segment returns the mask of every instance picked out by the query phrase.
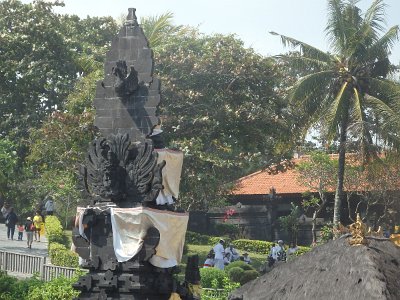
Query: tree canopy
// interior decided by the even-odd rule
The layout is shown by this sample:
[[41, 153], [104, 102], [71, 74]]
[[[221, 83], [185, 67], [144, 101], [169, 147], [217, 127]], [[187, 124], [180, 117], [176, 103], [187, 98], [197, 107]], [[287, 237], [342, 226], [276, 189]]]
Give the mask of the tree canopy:
[[232, 35], [202, 35], [197, 30], [188, 28], [173, 36], [163, 47], [158, 47], [155, 54], [156, 70], [162, 80], [162, 91], [163, 101], [161, 105], [162, 125], [165, 130], [169, 146], [181, 149], [185, 152], [185, 169], [182, 178], [182, 191], [181, 206], [204, 209], [216, 202], [229, 182], [242, 176], [247, 172], [278, 161], [290, 152], [291, 148], [289, 141], [290, 120], [285, 117], [285, 103], [278, 93], [281, 74], [270, 58], [266, 58], [243, 46], [243, 42]]

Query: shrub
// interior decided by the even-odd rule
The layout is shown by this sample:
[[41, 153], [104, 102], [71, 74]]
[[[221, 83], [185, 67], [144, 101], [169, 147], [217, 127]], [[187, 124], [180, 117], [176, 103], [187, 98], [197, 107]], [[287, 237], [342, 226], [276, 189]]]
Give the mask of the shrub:
[[[200, 269], [201, 281], [202, 287], [207, 288], [223, 288], [223, 280], [225, 276], [225, 272], [222, 270], [215, 268], [202, 268]], [[214, 281], [214, 287], [213, 285], [213, 280]]]
[[312, 248], [310, 247], [302, 246], [298, 246], [298, 250], [295, 253], [296, 258], [298, 256], [303, 255], [303, 254], [308, 252], [311, 251]]
[[75, 267], [75, 268], [79, 266], [79, 255], [65, 248], [65, 246], [61, 244], [57, 243], [51, 243], [49, 247], [49, 254], [52, 264], [59, 266], [68, 267]]
[[48, 243], [50, 244], [54, 242], [66, 245], [67, 243], [65, 236], [63, 232], [63, 228], [59, 220], [56, 216], [47, 216], [45, 219], [45, 226]]
[[43, 283], [35, 276], [29, 279], [19, 280], [13, 277], [7, 275], [7, 273], [3, 271], [0, 271], [0, 300], [23, 300], [28, 299], [28, 293], [30, 289]]
[[236, 289], [240, 286], [240, 284], [235, 282], [231, 282], [226, 276], [223, 279], [223, 284], [222, 291], [216, 289], [219, 288], [215, 285], [216, 281], [215, 279], [214, 281], [214, 285], [211, 289], [202, 291], [201, 299], [204, 300], [226, 300], [231, 292], [232, 291]]
[[248, 282], [255, 279], [259, 276], [259, 273], [255, 270], [245, 270], [241, 276], [239, 283], [242, 285], [243, 285]]
[[224, 223], [216, 223], [214, 226], [215, 231], [218, 235], [225, 236], [233, 237], [239, 234], [239, 228], [237, 225]]
[[257, 240], [240, 239], [232, 242], [235, 248], [244, 251], [252, 252], [260, 254], [264, 254], [268, 255], [270, 251], [271, 247], [273, 243], [265, 241]]
[[209, 241], [208, 245], [213, 246], [217, 244], [218, 242], [219, 244], [220, 239], [223, 239], [225, 242], [225, 246], [229, 245], [231, 243], [231, 239], [229, 237], [223, 236], [221, 237], [209, 237]]
[[185, 239], [188, 244], [199, 245], [204, 245], [209, 244], [209, 236], [200, 234], [195, 232], [188, 231], [187, 230]]
[[227, 271], [230, 279], [235, 282], [240, 282], [240, 280], [244, 271], [242, 268], [238, 267], [235, 267], [231, 268]]
[[61, 276], [54, 279], [39, 286], [32, 288], [29, 292], [27, 299], [32, 300], [55, 300], [53, 299], [62, 300], [71, 300], [77, 297], [81, 292], [73, 289], [72, 284], [77, 281], [77, 276], [70, 279]]
[[200, 234], [195, 232], [188, 231], [187, 230], [185, 239], [186, 243], [194, 245], [208, 245], [213, 246], [217, 244], [221, 238], [224, 239], [226, 243], [228, 243], [232, 240], [228, 237], [217, 237], [205, 235]]
[[229, 272], [228, 271], [233, 268], [238, 267], [244, 270], [255, 270], [252, 266], [248, 264], [243, 261], [236, 261], [231, 263], [225, 267], [225, 271]]
[[327, 242], [332, 239], [333, 239], [333, 223], [326, 223], [321, 229], [320, 234], [321, 242], [323, 243]]
[[239, 282], [242, 285], [253, 279], [257, 278], [259, 274], [252, 266], [242, 261], [235, 261], [226, 266], [225, 270], [229, 276], [230, 279], [235, 282]]

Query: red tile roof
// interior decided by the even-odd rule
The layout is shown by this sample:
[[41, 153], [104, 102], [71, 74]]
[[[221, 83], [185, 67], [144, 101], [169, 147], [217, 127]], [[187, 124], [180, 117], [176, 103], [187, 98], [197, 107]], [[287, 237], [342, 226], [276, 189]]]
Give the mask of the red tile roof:
[[272, 173], [268, 170], [262, 170], [241, 178], [236, 181], [235, 188], [233, 191], [233, 195], [255, 195], [262, 194], [264, 195], [269, 193], [271, 187], [274, 187], [277, 194], [300, 194], [306, 192], [308, 188], [300, 184], [297, 179], [298, 173], [294, 167], [298, 163], [308, 158], [306, 157], [301, 157], [301, 158], [291, 160], [294, 166], [284, 171], [280, 171], [276, 173]]

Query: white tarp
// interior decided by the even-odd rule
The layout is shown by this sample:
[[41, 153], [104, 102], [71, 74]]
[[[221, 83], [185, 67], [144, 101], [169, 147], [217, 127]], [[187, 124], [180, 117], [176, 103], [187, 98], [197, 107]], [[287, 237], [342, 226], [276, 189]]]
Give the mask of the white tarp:
[[149, 208], [137, 207], [139, 208], [111, 208], [111, 218], [113, 234], [113, 241], [115, 254], [119, 262], [127, 261], [136, 255], [142, 247], [144, 238], [148, 228], [153, 227], [157, 228], [160, 233], [160, 240], [156, 250], [156, 254], [150, 259], [150, 263], [158, 267], [165, 268], [174, 266], [180, 263], [182, 257], [188, 220], [189, 217], [187, 213], [178, 213], [153, 209]]
[[155, 202], [159, 205], [169, 204], [173, 204], [173, 198], [177, 199], [179, 195], [179, 188], [181, 177], [182, 168], [183, 162], [183, 152], [169, 149], [156, 149], [158, 156], [158, 164], [164, 160], [166, 161], [166, 164], [162, 170], [162, 180], [163, 188], [160, 192]]

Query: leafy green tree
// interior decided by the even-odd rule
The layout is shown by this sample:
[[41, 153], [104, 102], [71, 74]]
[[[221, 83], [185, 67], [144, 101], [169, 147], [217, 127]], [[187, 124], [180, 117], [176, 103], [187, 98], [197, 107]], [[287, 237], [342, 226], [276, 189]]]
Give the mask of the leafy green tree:
[[69, 40], [65, 38], [60, 29], [62, 25], [59, 17], [50, 10], [59, 4], [40, 1], [24, 5], [20, 1], [8, 0], [0, 2], [0, 33], [1, 39], [0, 54], [0, 131], [2, 135], [14, 137], [27, 137], [29, 128], [37, 127], [48, 114], [57, 109], [61, 108], [63, 100], [72, 88], [78, 71], [74, 62], [74, 53]]
[[14, 177], [17, 163], [17, 159], [16, 146], [12, 142], [7, 139], [0, 139], [0, 196], [4, 196], [7, 197], [8, 191], [10, 187], [9, 183], [12, 179]]
[[398, 199], [395, 191], [398, 189], [400, 178], [400, 166], [399, 155], [395, 153], [390, 153], [384, 157], [371, 161], [364, 165], [354, 157], [351, 164], [346, 167], [344, 182], [344, 186], [346, 190], [346, 196], [348, 211], [348, 220], [355, 221], [357, 212], [361, 214], [362, 218], [367, 220], [373, 227], [381, 226], [393, 222], [398, 218], [397, 214], [399, 206]]
[[328, 0], [328, 20], [326, 30], [332, 52], [324, 52], [296, 39], [281, 35], [282, 43], [300, 49], [299, 55], [280, 56], [281, 60], [307, 74], [299, 79], [290, 89], [289, 99], [293, 105], [293, 110], [299, 111], [302, 116], [301, 123], [306, 130], [319, 122], [325, 125], [327, 140], [337, 137], [339, 142], [338, 172], [334, 208], [334, 225], [340, 223], [340, 212], [343, 195], [343, 184], [345, 168], [346, 145], [350, 137], [358, 142], [363, 154], [367, 154], [375, 149], [373, 142], [372, 133], [379, 131], [381, 137], [386, 137], [379, 142], [390, 141], [395, 143], [398, 134], [390, 135], [393, 131], [398, 132], [399, 117], [398, 112], [400, 85], [392, 81], [385, 79], [393, 69], [388, 58], [391, 48], [397, 39], [399, 29], [397, 25], [382, 34], [384, 27], [384, 4], [382, 0], [374, 0], [364, 14], [356, 5], [358, 1], [334, 0]]
[[69, 93], [63, 100], [61, 107], [44, 118], [40, 127], [30, 129], [28, 141], [30, 146], [23, 175], [19, 178], [21, 182], [16, 187], [20, 194], [14, 197], [28, 207], [39, 204], [45, 196], [51, 193], [56, 202], [57, 210], [65, 223], [69, 220], [76, 205], [81, 199], [77, 185], [78, 179], [77, 172], [79, 164], [83, 162], [89, 142], [94, 138], [95, 130], [93, 125], [94, 113], [92, 105], [96, 88], [96, 83], [104, 77], [103, 62], [105, 54], [109, 47], [111, 39], [116, 35], [118, 27], [112, 18], [91, 18], [81, 19], [76, 16], [59, 16], [60, 22], [60, 29], [65, 39], [69, 40], [74, 50], [74, 60], [69, 63], [74, 64], [79, 74], [71, 86]]
[[[302, 205], [305, 210], [312, 210], [313, 213], [312, 218], [312, 228], [313, 244], [316, 244], [317, 240], [316, 231], [316, 220], [323, 211], [325, 210], [328, 203], [328, 193], [333, 190], [336, 180], [335, 171], [337, 167], [337, 160], [332, 160], [329, 155], [322, 152], [315, 151], [310, 154], [310, 158], [296, 165], [296, 169], [299, 174], [298, 181], [309, 189], [307, 193], [303, 195], [304, 200], [303, 200]], [[319, 197], [314, 197], [316, 192]]]
[[279, 159], [290, 151], [291, 145], [283, 139], [289, 135], [290, 121], [284, 117], [285, 102], [278, 95], [280, 75], [272, 60], [257, 54], [251, 49], [246, 49], [241, 41], [232, 35], [202, 35], [195, 29], [186, 28], [155, 50], [156, 71], [162, 79], [162, 92], [163, 100], [161, 104], [162, 125], [165, 131], [169, 147], [182, 149], [185, 154], [184, 171], [181, 184], [180, 206], [192, 209], [206, 209], [210, 206], [220, 204], [228, 187], [226, 183], [238, 178], [246, 172], [265, 166]]
[[280, 217], [278, 219], [283, 229], [288, 232], [290, 241], [290, 243], [295, 243], [293, 244], [297, 245], [297, 236], [299, 228], [299, 217], [301, 216], [301, 212], [300, 207], [296, 205], [293, 203], [291, 203], [291, 211], [289, 215]]

